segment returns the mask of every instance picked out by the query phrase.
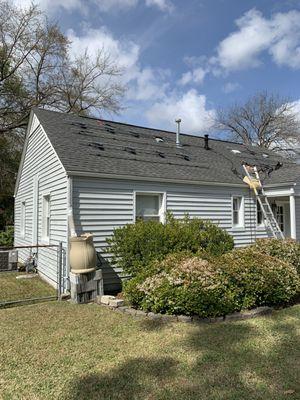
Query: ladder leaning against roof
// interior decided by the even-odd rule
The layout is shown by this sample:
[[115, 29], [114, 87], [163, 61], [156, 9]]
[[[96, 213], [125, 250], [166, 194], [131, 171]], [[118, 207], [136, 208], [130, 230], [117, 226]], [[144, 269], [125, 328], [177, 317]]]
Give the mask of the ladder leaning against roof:
[[270, 204], [266, 195], [260, 179], [258, 171], [256, 166], [251, 166], [243, 163], [244, 172], [245, 170], [246, 175], [243, 180], [255, 192], [256, 198], [260, 205], [265, 221], [267, 225], [271, 231], [274, 238], [280, 239], [284, 239], [284, 235], [280, 228], [276, 219], [272, 211]]

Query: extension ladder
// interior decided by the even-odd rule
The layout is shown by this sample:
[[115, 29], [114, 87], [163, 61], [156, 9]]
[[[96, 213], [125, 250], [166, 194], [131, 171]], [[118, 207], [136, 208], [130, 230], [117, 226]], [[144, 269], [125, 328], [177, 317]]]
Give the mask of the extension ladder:
[[260, 205], [264, 218], [266, 224], [269, 228], [274, 238], [280, 239], [284, 239], [284, 235], [280, 228], [271, 208], [270, 204], [263, 188], [259, 175], [258, 171], [256, 166], [251, 166], [243, 164], [244, 172], [245, 170], [246, 175], [243, 180], [254, 191], [257, 200]]

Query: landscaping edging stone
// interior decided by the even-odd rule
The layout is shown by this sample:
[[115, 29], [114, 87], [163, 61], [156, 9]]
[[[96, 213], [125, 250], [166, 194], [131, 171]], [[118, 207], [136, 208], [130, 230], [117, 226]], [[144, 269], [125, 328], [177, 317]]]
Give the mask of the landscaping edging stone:
[[172, 322], [193, 323], [198, 324], [217, 323], [244, 320], [254, 318], [260, 316], [269, 315], [273, 312], [273, 308], [265, 306], [256, 308], [251, 310], [247, 310], [226, 315], [227, 316], [217, 317], [203, 318], [196, 316], [176, 315], [162, 314], [150, 312], [146, 312], [141, 310], [135, 309], [129, 306], [124, 305], [124, 301], [119, 299], [113, 298], [113, 296], [100, 296], [104, 298], [102, 300], [99, 295], [96, 302], [102, 306], [110, 309], [120, 313], [125, 313], [131, 315], [136, 318], [142, 318], [159, 321], [166, 322]]

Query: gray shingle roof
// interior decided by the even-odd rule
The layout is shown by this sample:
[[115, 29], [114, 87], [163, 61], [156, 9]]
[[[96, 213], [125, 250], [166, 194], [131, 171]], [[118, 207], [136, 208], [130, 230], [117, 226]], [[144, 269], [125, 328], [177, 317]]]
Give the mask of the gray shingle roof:
[[[268, 170], [275, 167], [278, 162], [282, 162], [283, 166], [277, 170], [261, 174], [265, 183], [274, 183], [296, 182], [300, 176], [300, 165], [295, 164], [273, 153], [257, 147], [249, 147], [239, 144], [225, 141], [210, 139], [209, 144], [211, 150], [204, 150], [204, 137], [181, 134], [182, 148], [175, 147], [175, 133], [109, 121], [83, 117], [39, 109], [33, 109], [46, 132], [63, 165], [68, 172], [75, 171], [82, 173], [95, 173], [165, 179], [240, 184], [243, 176], [242, 165], [243, 161]], [[237, 150], [241, 153], [233, 153], [232, 150]]]

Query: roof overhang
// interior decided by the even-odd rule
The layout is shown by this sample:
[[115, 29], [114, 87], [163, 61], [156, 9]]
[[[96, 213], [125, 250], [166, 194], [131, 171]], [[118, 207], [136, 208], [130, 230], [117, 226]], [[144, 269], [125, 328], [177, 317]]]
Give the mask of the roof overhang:
[[[130, 180], [141, 181], [158, 182], [173, 183], [180, 184], [199, 185], [212, 186], [235, 187], [245, 188], [248, 186], [241, 181], [241, 183], [214, 182], [194, 180], [182, 180], [167, 178], [162, 178], [142, 176], [128, 175], [118, 174], [106, 174], [95, 172], [85, 172], [81, 171], [71, 170], [66, 172], [68, 175], [73, 176], [93, 178], [111, 179]], [[283, 183], [269, 184], [265, 185], [266, 188], [293, 187], [297, 184], [294, 182], [285, 182]]]

